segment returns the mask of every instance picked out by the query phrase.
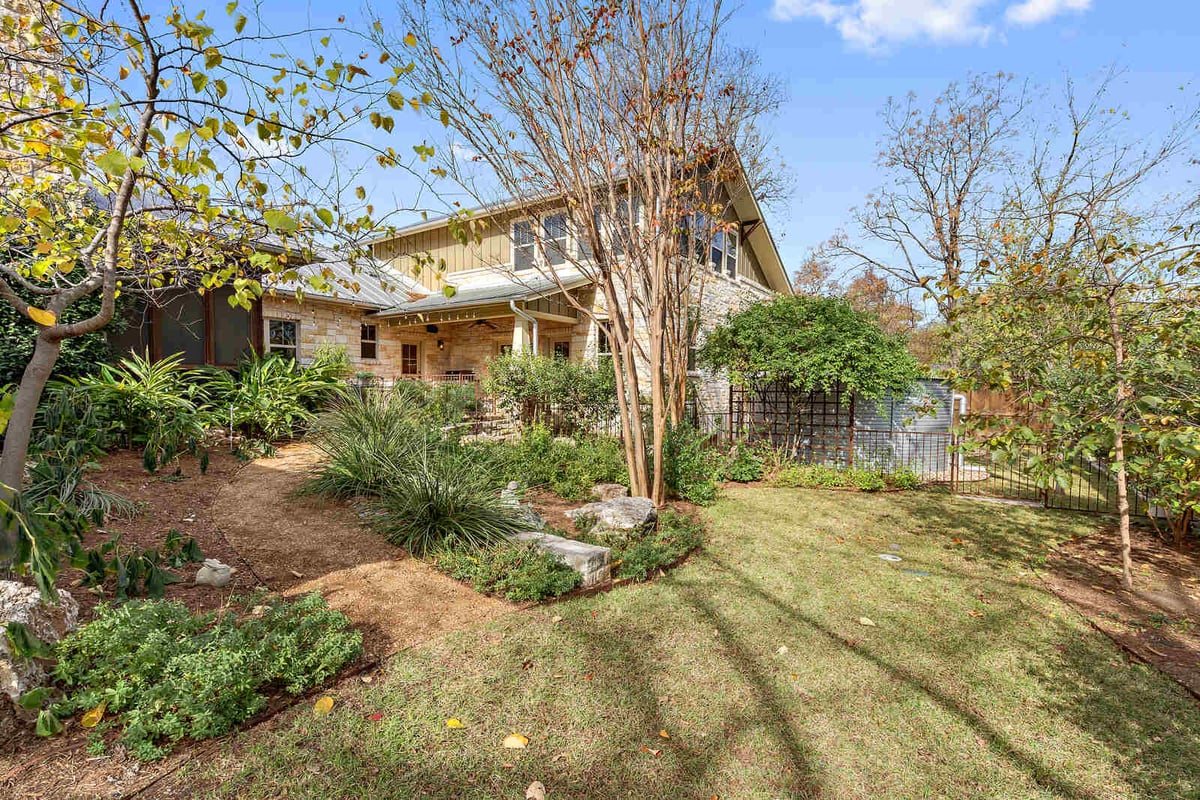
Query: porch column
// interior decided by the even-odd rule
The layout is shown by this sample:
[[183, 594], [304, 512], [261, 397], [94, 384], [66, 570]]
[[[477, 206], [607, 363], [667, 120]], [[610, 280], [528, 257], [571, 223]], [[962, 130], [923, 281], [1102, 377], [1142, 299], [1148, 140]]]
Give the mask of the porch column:
[[512, 346], [512, 350], [514, 354], [532, 351], [536, 355], [536, 344], [533, 340], [530, 329], [530, 323], [518, 317], [514, 317], [514, 325]]

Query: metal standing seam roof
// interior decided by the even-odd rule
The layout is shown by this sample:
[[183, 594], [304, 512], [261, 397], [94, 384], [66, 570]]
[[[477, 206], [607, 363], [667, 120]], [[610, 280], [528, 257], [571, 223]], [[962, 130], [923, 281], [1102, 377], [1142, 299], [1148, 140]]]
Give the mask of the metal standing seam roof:
[[553, 295], [565, 288], [569, 290], [583, 286], [591, 282], [588, 278], [578, 278], [571, 281], [564, 281], [562, 285], [552, 279], [542, 276], [532, 277], [528, 279], [480, 286], [471, 286], [460, 289], [450, 298], [439, 292], [420, 299], [386, 308], [376, 313], [376, 317], [389, 317], [466, 308], [472, 306], [512, 300], [525, 300]]
[[[300, 279], [267, 284], [265, 288], [292, 295], [301, 290], [305, 296], [383, 309], [396, 305], [398, 301], [411, 293], [427, 291], [414, 280], [398, 273], [386, 265], [373, 259], [361, 258], [353, 266], [347, 260], [322, 261], [310, 263], [296, 268]], [[326, 271], [332, 274], [330, 291], [319, 291], [311, 287], [304, 278], [313, 275], [318, 275]]]

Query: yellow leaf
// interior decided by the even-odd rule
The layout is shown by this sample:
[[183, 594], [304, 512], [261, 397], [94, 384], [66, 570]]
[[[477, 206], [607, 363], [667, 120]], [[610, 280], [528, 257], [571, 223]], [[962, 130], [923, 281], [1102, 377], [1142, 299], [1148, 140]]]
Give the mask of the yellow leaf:
[[56, 317], [54, 313], [32, 306], [28, 306], [27, 313], [29, 318], [38, 324], [46, 327], [53, 326], [56, 322]]
[[403, 41], [406, 46], [410, 47], [414, 47], [417, 42], [416, 38], [414, 34], [410, 32], [404, 37]]
[[35, 252], [40, 255], [48, 254], [52, 248], [52, 243], [45, 241], [40, 241], [35, 248]]
[[320, 716], [328, 715], [331, 711], [334, 704], [334, 701], [332, 697], [327, 695], [317, 700], [314, 706], [314, 714]]
[[503, 741], [503, 747], [509, 749], [522, 749], [526, 747], [529, 741], [527, 737], [518, 733], [513, 733], [505, 738]]
[[456, 729], [465, 727], [464, 725], [459, 719], [455, 718], [451, 718], [446, 720], [446, 725], [448, 728], [452, 728]]
[[50, 148], [47, 143], [37, 140], [29, 140], [26, 144], [28, 150], [37, 154], [42, 155], [49, 154]]
[[83, 728], [94, 728], [103, 718], [106, 708], [107, 701], [102, 701], [101, 703], [84, 714], [80, 723]]
[[668, 733], [665, 729], [659, 731], [659, 736], [664, 739], [671, 739]]

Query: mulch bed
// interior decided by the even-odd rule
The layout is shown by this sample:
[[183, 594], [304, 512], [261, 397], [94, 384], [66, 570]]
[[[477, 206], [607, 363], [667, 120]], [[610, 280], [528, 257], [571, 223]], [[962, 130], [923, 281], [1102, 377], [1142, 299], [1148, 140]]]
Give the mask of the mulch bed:
[[[166, 586], [165, 598], [180, 601], [194, 611], [204, 611], [222, 607], [231, 595], [248, 593], [261, 584], [251, 567], [228, 542], [212, 519], [211, 508], [215, 494], [244, 464], [230, 453], [218, 448], [211, 451], [208, 471], [201, 473], [198, 459], [187, 455], [180, 459], [178, 472], [169, 468], [153, 474], [145, 472], [140, 452], [118, 451], [102, 458], [99, 470], [89, 473], [89, 479], [102, 488], [116, 493], [138, 504], [141, 511], [129, 520], [110, 520], [103, 529], [89, 531], [85, 538], [85, 547], [97, 547], [118, 533], [120, 551], [139, 551], [151, 548], [162, 549], [164, 540], [171, 528], [196, 539], [204, 558], [214, 558], [236, 569], [229, 586], [219, 589], [192, 583], [199, 565], [191, 564], [171, 571], [181, 582]], [[93, 619], [95, 605], [112, 599], [113, 580], [94, 590], [80, 588], [82, 572], [67, 568], [59, 576], [58, 585], [70, 592], [80, 605], [80, 623]]]
[[1150, 529], [1137, 527], [1132, 531], [1135, 584], [1132, 592], [1122, 587], [1118, 531], [1111, 529], [1063, 543], [1049, 558], [1044, 579], [1049, 588], [1084, 615], [1088, 621], [1137, 658], [1154, 665], [1175, 679], [1200, 699], [1200, 546], [1193, 540], [1181, 550], [1171, 547]]

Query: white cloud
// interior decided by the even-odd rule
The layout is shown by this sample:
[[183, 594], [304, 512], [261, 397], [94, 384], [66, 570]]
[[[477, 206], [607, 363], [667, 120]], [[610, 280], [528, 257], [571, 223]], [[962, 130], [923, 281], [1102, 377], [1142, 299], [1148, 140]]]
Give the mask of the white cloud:
[[1065, 12], [1071, 12], [1080, 13], [1088, 10], [1091, 5], [1091, 0], [1024, 0], [1022, 2], [1009, 6], [1005, 13], [1006, 20], [1011, 23], [1019, 25], [1036, 25], [1047, 21]]
[[837, 29], [841, 36], [850, 46], [868, 51], [884, 49], [891, 45], [914, 43], [961, 45], [986, 43], [1003, 25], [1037, 25], [1066, 12], [1083, 12], [1090, 8], [1091, 0], [1022, 0], [1008, 6], [1001, 21], [997, 12], [985, 16], [984, 11], [994, 0], [773, 0], [772, 17], [785, 21], [808, 18], [818, 20]]
[[808, 17], [818, 19], [837, 28], [843, 39], [853, 46], [870, 50], [891, 44], [926, 41], [941, 44], [960, 44], [983, 43], [992, 34], [992, 28], [979, 20], [979, 10], [988, 0], [855, 0], [851, 2], [836, 2], [832, 0], [775, 0], [772, 12], [774, 17], [781, 20], [791, 20]]

